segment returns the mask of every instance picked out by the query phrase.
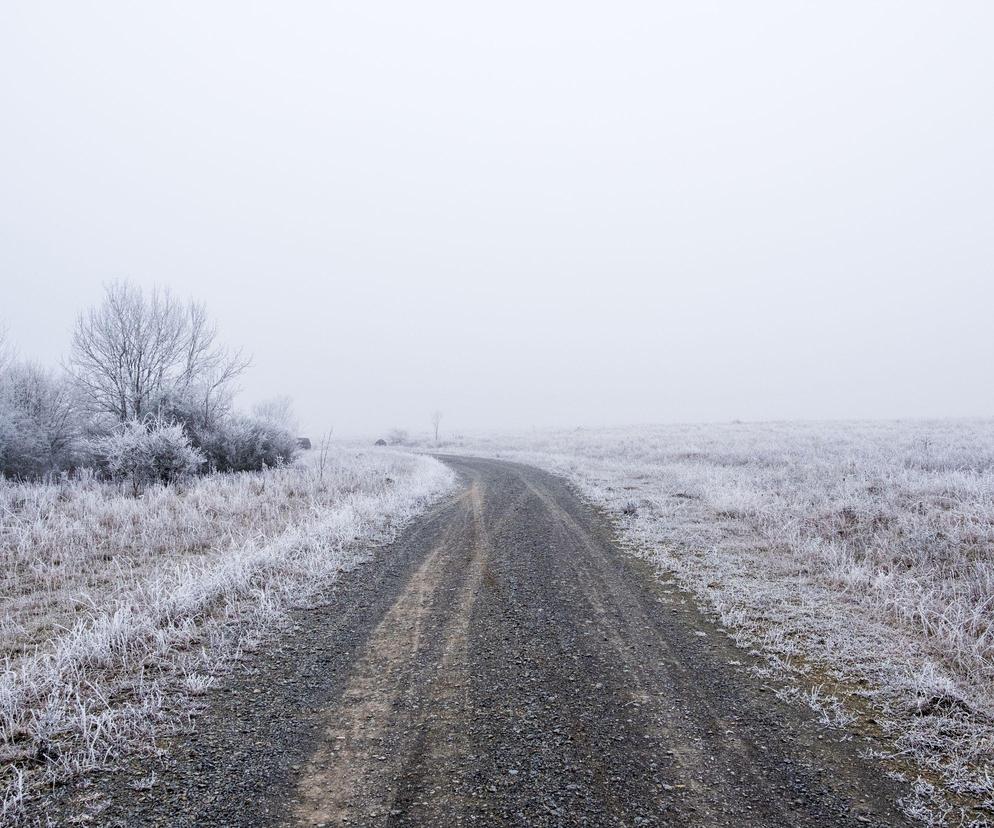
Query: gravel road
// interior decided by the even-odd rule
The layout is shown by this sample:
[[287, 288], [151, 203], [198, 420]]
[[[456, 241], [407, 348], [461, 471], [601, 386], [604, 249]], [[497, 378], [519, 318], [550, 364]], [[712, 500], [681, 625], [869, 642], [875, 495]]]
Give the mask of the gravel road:
[[135, 783], [153, 768], [137, 766], [100, 781], [85, 795], [106, 800], [96, 824], [192, 826], [725, 826], [829, 826], [906, 825], [893, 804], [902, 791], [858, 755], [864, 741], [822, 728], [808, 710], [781, 701], [747, 669], [751, 661], [681, 593], [664, 583], [641, 561], [617, 548], [609, 524], [557, 478], [529, 467], [489, 460], [445, 457], [461, 476], [461, 489], [328, 592], [322, 605], [297, 612], [292, 629], [212, 696], [193, 733], [175, 740], [151, 790], [135, 791]]

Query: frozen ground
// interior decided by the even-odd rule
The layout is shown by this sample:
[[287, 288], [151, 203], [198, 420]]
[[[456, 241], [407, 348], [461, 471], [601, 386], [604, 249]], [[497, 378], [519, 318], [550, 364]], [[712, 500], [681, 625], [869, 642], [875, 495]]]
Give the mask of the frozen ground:
[[399, 527], [454, 484], [453, 474], [434, 459], [392, 452], [334, 448], [321, 464], [317, 451], [305, 462], [260, 473], [207, 476], [178, 487], [152, 488], [136, 499], [115, 485], [86, 480], [60, 484], [16, 484], [0, 480], [0, 821], [11, 819], [42, 784], [113, 763], [127, 751], [153, 748], [155, 737], [183, 723], [221, 671], [255, 647], [291, 606], [303, 603], [315, 590], [368, 557], [371, 544], [389, 539]]
[[893, 774], [915, 779], [915, 796], [904, 802], [907, 812], [933, 823], [984, 825], [994, 809], [994, 421], [771, 424], [722, 424], [519, 433], [463, 440], [445, 450], [515, 459], [565, 475], [591, 500], [615, 515], [624, 538], [712, 608], [743, 643], [766, 654], [770, 671], [797, 679], [794, 687], [834, 725], [883, 733], [891, 747], [880, 757]]

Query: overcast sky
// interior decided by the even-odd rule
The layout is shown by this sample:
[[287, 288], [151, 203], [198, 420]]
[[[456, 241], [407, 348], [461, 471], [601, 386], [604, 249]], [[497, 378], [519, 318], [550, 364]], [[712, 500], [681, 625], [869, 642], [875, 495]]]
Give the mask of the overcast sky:
[[74, 314], [100, 298], [102, 282], [123, 277], [206, 301], [226, 339], [254, 354], [242, 401], [290, 393], [309, 432], [372, 433], [392, 425], [426, 430], [432, 408], [445, 411], [444, 429], [739, 419], [993, 415], [994, 407], [994, 2], [647, 2], [61, 3], [4, 1], [0, 12], [0, 311], [21, 354], [55, 364], [66, 351]]

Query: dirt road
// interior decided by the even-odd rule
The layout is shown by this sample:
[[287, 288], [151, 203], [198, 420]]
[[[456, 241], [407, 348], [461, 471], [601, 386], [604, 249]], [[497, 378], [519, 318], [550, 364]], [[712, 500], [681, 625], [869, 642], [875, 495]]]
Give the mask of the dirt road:
[[105, 824], [192, 826], [492, 826], [795, 826], [904, 825], [893, 804], [900, 792], [858, 754], [862, 742], [822, 728], [804, 708], [783, 703], [746, 669], [751, 660], [695, 609], [686, 596], [661, 582], [643, 563], [616, 548], [608, 525], [556, 478], [527, 467], [487, 460], [445, 458], [461, 474], [462, 488], [367, 565], [341, 582], [321, 606], [298, 613], [293, 632], [258, 659], [255, 669], [230, 680], [190, 736], [173, 744], [170, 764], [150, 790], [138, 793], [122, 779], [101, 819]]

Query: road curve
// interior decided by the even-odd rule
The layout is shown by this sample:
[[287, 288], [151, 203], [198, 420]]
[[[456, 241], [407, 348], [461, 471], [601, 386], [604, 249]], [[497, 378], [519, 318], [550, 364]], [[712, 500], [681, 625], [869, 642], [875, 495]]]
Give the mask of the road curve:
[[821, 728], [808, 711], [780, 701], [747, 668], [752, 661], [675, 589], [662, 583], [643, 562], [617, 549], [608, 523], [574, 495], [562, 480], [529, 467], [484, 459], [446, 457], [460, 476], [462, 487], [355, 575], [345, 577], [320, 606], [299, 612], [292, 634], [261, 656], [254, 670], [231, 679], [189, 737], [175, 740], [160, 788], [138, 795], [119, 778], [104, 816], [107, 824], [290, 826], [827, 826], [906, 825], [893, 803], [900, 792], [873, 766], [858, 757], [860, 742]]

